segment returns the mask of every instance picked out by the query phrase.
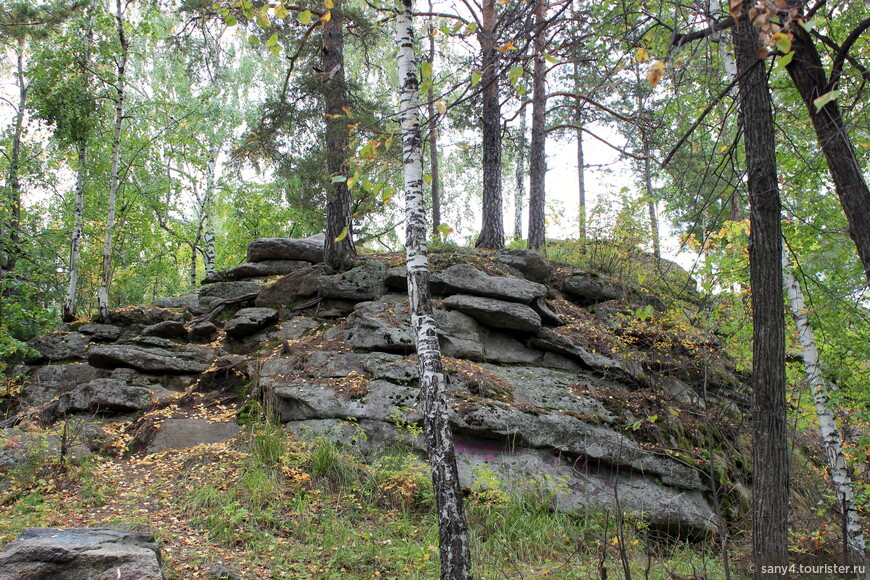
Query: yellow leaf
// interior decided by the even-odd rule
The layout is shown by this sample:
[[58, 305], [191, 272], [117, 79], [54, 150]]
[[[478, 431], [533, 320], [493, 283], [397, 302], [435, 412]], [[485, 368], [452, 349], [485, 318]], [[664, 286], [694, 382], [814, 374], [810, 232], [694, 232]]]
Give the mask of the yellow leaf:
[[324, 0], [324, 4], [326, 8], [332, 10], [330, 9], [334, 8], [334, 4], [333, 0]]
[[647, 72], [647, 79], [650, 85], [654, 88], [656, 87], [658, 83], [662, 78], [664, 73], [665, 65], [662, 61], [654, 60], [650, 65]]
[[327, 22], [331, 20], [331, 11], [327, 11], [321, 18], [322, 21]]
[[342, 109], [349, 118], [351, 115], [351, 111], [345, 106], [341, 106]]
[[637, 62], [642, 63], [647, 61], [650, 57], [649, 53], [645, 49], [641, 47], [636, 51], [635, 56]]
[[727, 151], [729, 149], [729, 145], [721, 145], [717, 150], [718, 153], [723, 153]]
[[444, 114], [447, 112], [447, 107], [443, 99], [438, 99], [440, 100], [436, 101], [435, 106], [439, 113]]
[[867, 149], [870, 149], [870, 143], [861, 142], [863, 143], [859, 143], [859, 147]]
[[513, 41], [508, 41], [508, 42], [496, 48], [499, 53], [503, 55], [509, 50], [517, 50], [516, 46], [514, 45]]

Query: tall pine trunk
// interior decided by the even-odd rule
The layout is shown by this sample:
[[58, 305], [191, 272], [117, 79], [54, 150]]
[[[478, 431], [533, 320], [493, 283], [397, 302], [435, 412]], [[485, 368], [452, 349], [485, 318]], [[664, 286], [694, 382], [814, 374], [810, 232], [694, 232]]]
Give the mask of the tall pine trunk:
[[499, 98], [499, 59], [495, 44], [496, 38], [496, 0], [484, 0], [482, 6], [482, 25], [478, 33], [478, 39], [481, 45], [483, 70], [481, 79], [482, 87], [482, 113], [483, 183], [482, 228], [475, 247], [497, 249], [504, 247], [503, 205], [502, 194], [501, 158], [501, 106]]
[[404, 0], [404, 10], [397, 16], [396, 33], [398, 47], [398, 74], [400, 86], [400, 105], [403, 151], [403, 169], [406, 205], [406, 238], [408, 290], [412, 322], [420, 370], [420, 404], [438, 515], [442, 580], [461, 580], [470, 577], [470, 556], [466, 521], [445, 397], [446, 379], [443, 371], [437, 330], [430, 295], [430, 279], [426, 243], [426, 212], [424, 203], [420, 119], [412, 11], [412, 0]]
[[841, 441], [841, 437], [833, 412], [829, 407], [831, 385], [825, 380], [822, 374], [819, 354], [812, 327], [806, 313], [806, 307], [802, 288], [793, 274], [787, 251], [783, 246], [782, 260], [783, 280], [789, 299], [793, 318], [796, 324], [805, 371], [812, 394], [823, 444], [828, 462], [829, 473], [835, 489], [838, 506], [844, 518], [846, 542], [856, 564], [866, 564], [865, 545], [860, 518], [855, 501], [852, 483]]
[[111, 263], [112, 239], [115, 223], [117, 196], [119, 185], [119, 174], [121, 135], [124, 116], [125, 76], [128, 53], [128, 41], [124, 30], [122, 0], [116, 0], [116, 24], [120, 47], [117, 64], [116, 96], [115, 109], [115, 123], [112, 152], [109, 195], [105, 236], [104, 240], [101, 283], [98, 293], [99, 318], [104, 323], [110, 322], [109, 305], [109, 290], [112, 272]]
[[327, 167], [330, 183], [328, 183], [325, 252], [325, 262], [337, 270], [344, 270], [353, 263], [356, 253], [353, 237], [350, 195], [346, 180], [348, 176], [349, 126], [348, 113], [349, 109], [348, 90], [345, 75], [342, 0], [335, 0], [330, 19], [322, 23], [322, 56], [321, 61], [325, 110]]
[[541, 251], [545, 250], [546, 239], [545, 228], [545, 185], [547, 168], [546, 163], [546, 106], [547, 102], [546, 85], [545, 36], [545, 22], [547, 6], [546, 0], [537, 0], [535, 7], [535, 23], [534, 42], [535, 52], [533, 70], [533, 100], [530, 157], [529, 221], [528, 244], [531, 249]]
[[[783, 292], [781, 270], [782, 241], [772, 105], [764, 63], [759, 60], [760, 37], [750, 20], [745, 19], [734, 28], [734, 40], [739, 78], [740, 121], [743, 128], [748, 178], [751, 229], [749, 249], [753, 320], [753, 433], [752, 556], [756, 567], [754, 578], [765, 577], [761, 572], [763, 565], [783, 564], [788, 561], [788, 520], [789, 452], [787, 441], [785, 386], [785, 346]], [[742, 11], [748, 12], [753, 1], [745, 0]]]

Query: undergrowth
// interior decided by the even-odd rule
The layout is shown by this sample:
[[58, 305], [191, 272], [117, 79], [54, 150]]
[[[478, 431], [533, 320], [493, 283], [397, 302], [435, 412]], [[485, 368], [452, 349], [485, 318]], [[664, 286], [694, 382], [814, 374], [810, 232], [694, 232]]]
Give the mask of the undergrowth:
[[[279, 425], [267, 421], [251, 427], [247, 444], [249, 453], [229, 478], [226, 471], [204, 462], [193, 465], [191, 471], [208, 470], [213, 476], [202, 480], [198, 474], [188, 479], [202, 482], [185, 496], [190, 517], [217, 542], [244, 545], [248, 551], [269, 562], [275, 578], [437, 578], [439, 569], [438, 536], [434, 497], [427, 465], [413, 454], [399, 448], [378, 458], [368, 458], [349, 442], [345, 431], [288, 439]], [[629, 518], [621, 533], [607, 514], [570, 514], [554, 510], [555, 495], [540, 481], [501, 482], [494, 474], [481, 473], [466, 502], [475, 578], [600, 578], [600, 570], [607, 569], [611, 579], [624, 574], [618, 554], [624, 548], [630, 555], [629, 564], [636, 578], [671, 578], [673, 573], [691, 575], [702, 573], [710, 579], [723, 577], [714, 554], [701, 553], [689, 546], [652, 540], [640, 521]]]

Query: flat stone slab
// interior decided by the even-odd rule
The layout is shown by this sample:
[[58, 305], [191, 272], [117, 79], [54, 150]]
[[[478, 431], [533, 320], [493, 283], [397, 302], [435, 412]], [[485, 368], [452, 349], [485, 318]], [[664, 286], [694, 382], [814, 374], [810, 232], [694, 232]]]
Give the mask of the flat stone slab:
[[159, 559], [159, 548], [152, 534], [101, 528], [29, 528], [0, 552], [0, 580], [163, 580]]
[[299, 239], [287, 238], [259, 238], [248, 245], [247, 262], [261, 262], [269, 260], [300, 260], [315, 263], [324, 262], [324, 247], [325, 237], [321, 234], [312, 237]]
[[432, 277], [433, 290], [445, 294], [469, 294], [500, 299], [528, 304], [537, 298], [544, 298], [548, 292], [544, 285], [519, 278], [510, 276], [491, 276], [468, 264], [459, 264], [450, 267]]
[[244, 263], [219, 272], [214, 272], [208, 275], [203, 279], [202, 284], [208, 284], [226, 281], [244, 280], [251, 278], [258, 278], [279, 275], [285, 275], [296, 270], [312, 265], [310, 262], [301, 260], [264, 260], [266, 261]]
[[241, 338], [249, 336], [266, 327], [278, 321], [278, 313], [276, 309], [261, 307], [253, 307], [239, 310], [234, 317], [224, 325], [224, 329], [228, 335], [237, 338]]
[[204, 372], [210, 365], [215, 357], [214, 351], [208, 348], [189, 345], [172, 350], [156, 347], [147, 347], [135, 345], [118, 345], [91, 347], [88, 357], [88, 363], [95, 367], [113, 369], [121, 367], [131, 368], [151, 373], [183, 374]]
[[541, 317], [530, 307], [522, 304], [490, 298], [457, 294], [446, 298], [443, 303], [449, 308], [461, 311], [473, 317], [480, 323], [493, 328], [506, 329], [528, 332], [536, 332], [541, 326]]
[[153, 453], [173, 449], [177, 450], [190, 448], [202, 444], [220, 443], [231, 439], [237, 436], [241, 430], [240, 426], [234, 423], [212, 423], [202, 419], [166, 419], [146, 449], [146, 453]]

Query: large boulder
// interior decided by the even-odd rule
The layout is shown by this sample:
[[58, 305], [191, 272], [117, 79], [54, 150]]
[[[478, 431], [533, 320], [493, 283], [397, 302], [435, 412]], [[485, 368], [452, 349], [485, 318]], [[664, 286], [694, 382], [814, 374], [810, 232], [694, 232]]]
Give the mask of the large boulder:
[[110, 318], [113, 323], [122, 326], [145, 326], [168, 320], [181, 320], [181, 314], [165, 308], [143, 305], [138, 306], [130, 306], [116, 309], [110, 312]]
[[541, 318], [533, 309], [526, 305], [490, 298], [457, 294], [445, 298], [444, 303], [448, 308], [461, 311], [473, 317], [480, 323], [490, 327], [529, 332], [536, 332], [541, 326]]
[[159, 549], [152, 534], [100, 528], [81, 529], [69, 528], [27, 528], [0, 552], [0, 577], [4, 580], [164, 580], [160, 565]]
[[239, 298], [246, 295], [258, 293], [262, 288], [261, 283], [254, 281], [228, 281], [211, 284], [200, 289], [199, 296], [200, 303], [209, 303], [220, 300]]
[[69, 363], [71, 364], [48, 365], [36, 368], [30, 376], [23, 389], [23, 399], [25, 403], [33, 405], [41, 405], [47, 403], [57, 395], [74, 390], [80, 385], [87, 383], [95, 379], [104, 377], [109, 373], [84, 363]]
[[413, 352], [415, 348], [413, 343], [407, 304], [399, 304], [388, 305], [381, 302], [359, 302], [346, 322], [347, 329], [346, 342], [353, 348], [407, 354]]
[[121, 336], [122, 330], [120, 327], [113, 325], [97, 323], [88, 323], [80, 326], [77, 330], [81, 333], [90, 336], [92, 340], [110, 342], [117, 340]]
[[38, 355], [29, 358], [29, 362], [49, 361], [47, 362], [82, 359], [86, 357], [91, 338], [79, 332], [71, 332], [57, 331], [45, 335], [39, 336], [29, 341], [28, 345], [37, 351]]
[[172, 320], [169, 320], [145, 327], [142, 331], [142, 336], [153, 336], [172, 339], [183, 339], [187, 337], [188, 331], [184, 324], [179, 321]]
[[324, 251], [325, 235], [320, 234], [302, 239], [282, 238], [262, 238], [249, 243], [247, 257], [247, 262], [262, 262], [268, 260], [299, 260], [314, 263], [318, 263], [324, 261]]
[[368, 301], [380, 299], [386, 292], [385, 280], [387, 268], [383, 262], [375, 261], [371, 261], [343, 273], [330, 276], [321, 276], [318, 281], [318, 288], [320, 297], [354, 301]]
[[179, 374], [198, 373], [207, 370], [215, 358], [215, 353], [212, 349], [191, 345], [180, 346], [171, 350], [157, 347], [150, 347], [128, 344], [98, 346], [91, 348], [88, 355], [88, 363], [94, 367], [112, 369], [123, 367], [131, 368], [148, 373]]
[[313, 296], [318, 293], [319, 278], [334, 274], [333, 269], [325, 264], [317, 264], [317, 265], [300, 268], [288, 274], [269, 286], [261, 290], [254, 302], [255, 306], [288, 305], [295, 303], [301, 298]]
[[544, 285], [523, 279], [510, 276], [491, 276], [468, 264], [458, 264], [448, 268], [433, 277], [433, 289], [444, 294], [469, 294], [529, 304], [537, 298], [544, 298], [548, 291]]
[[542, 283], [551, 275], [551, 270], [547, 261], [536, 251], [525, 249], [503, 249], [496, 252], [496, 260], [517, 270], [527, 279], [536, 282]]
[[226, 270], [209, 274], [202, 281], [203, 285], [225, 281], [243, 280], [253, 278], [260, 278], [278, 275], [284, 275], [294, 271], [311, 265], [309, 261], [293, 260], [267, 260], [265, 261], [244, 263]]
[[224, 329], [229, 336], [237, 339], [246, 337], [254, 334], [260, 330], [277, 322], [278, 318], [278, 311], [272, 308], [256, 307], [240, 309], [234, 317], [224, 325]]
[[153, 400], [163, 396], [169, 396], [171, 392], [157, 385], [147, 387], [132, 385], [125, 381], [114, 378], [100, 378], [81, 385], [72, 391], [61, 395], [58, 402], [57, 412], [61, 414], [86, 412], [91, 413], [121, 413], [137, 411], [146, 408]]
[[453, 310], [448, 311], [437, 309], [433, 314], [438, 327], [439, 341], [443, 355], [450, 357], [477, 361], [484, 359], [485, 355], [483, 346], [481, 329], [478, 323], [471, 317], [461, 312]]

